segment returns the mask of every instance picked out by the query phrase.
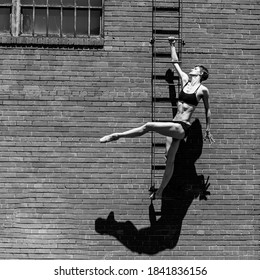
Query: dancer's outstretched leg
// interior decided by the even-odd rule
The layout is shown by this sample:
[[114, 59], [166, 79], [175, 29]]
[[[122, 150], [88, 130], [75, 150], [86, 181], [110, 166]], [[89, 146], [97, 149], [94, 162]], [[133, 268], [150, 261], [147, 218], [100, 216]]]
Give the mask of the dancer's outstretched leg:
[[121, 133], [115, 133], [105, 136], [100, 139], [100, 142], [103, 143], [114, 141], [124, 137], [125, 138], [130, 138], [139, 137], [148, 132], [149, 130], [147, 124], [146, 124], [139, 127], [132, 129], [129, 130]]
[[165, 136], [168, 136], [176, 139], [180, 139], [184, 138], [185, 133], [181, 125], [176, 123], [170, 122], [149, 122], [139, 127], [132, 129], [126, 131], [121, 133], [115, 133], [105, 136], [100, 139], [100, 142], [103, 143], [109, 142], [117, 140], [121, 138], [132, 138], [139, 137], [151, 131], [153, 131]]
[[112, 133], [114, 134], [107, 135], [103, 137], [100, 139], [100, 143], [105, 143], [118, 140], [119, 138], [118, 133]]

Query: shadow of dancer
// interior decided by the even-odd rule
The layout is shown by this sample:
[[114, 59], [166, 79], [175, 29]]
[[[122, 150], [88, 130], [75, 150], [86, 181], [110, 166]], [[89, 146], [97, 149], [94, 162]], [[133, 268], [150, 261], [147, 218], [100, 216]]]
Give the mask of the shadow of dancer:
[[169, 92], [169, 99], [171, 104], [172, 110], [172, 114], [174, 118], [175, 114], [176, 116], [177, 110], [176, 106], [178, 98], [177, 97], [176, 88], [174, 82], [174, 73], [172, 69], [168, 69], [165, 74], [165, 79], [168, 84]]
[[175, 169], [172, 177], [169, 183], [163, 193], [160, 217], [157, 220], [155, 211], [152, 202], [149, 209], [150, 226], [142, 229], [138, 230], [131, 221], [121, 222], [117, 222], [114, 217], [114, 212], [110, 212], [107, 219], [98, 218], [95, 222], [95, 230], [100, 234], [105, 234], [113, 236], [129, 249], [140, 254], [144, 253], [151, 255], [155, 254], [166, 249], [173, 249], [177, 244], [181, 232], [182, 222], [194, 198], [206, 199], [206, 196], [210, 194], [206, 189], [209, 187], [208, 180], [205, 184], [203, 175], [197, 175], [195, 165], [196, 160], [200, 157], [202, 151], [203, 141], [201, 125], [197, 118], [193, 123], [186, 141], [182, 140], [175, 159]]

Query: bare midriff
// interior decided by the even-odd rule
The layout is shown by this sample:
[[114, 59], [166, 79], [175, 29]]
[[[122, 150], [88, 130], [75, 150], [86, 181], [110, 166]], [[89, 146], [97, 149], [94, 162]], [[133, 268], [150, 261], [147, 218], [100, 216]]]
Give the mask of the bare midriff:
[[192, 115], [195, 110], [196, 107], [183, 102], [178, 101], [177, 106], [177, 112], [173, 120], [176, 121], [182, 121], [188, 124], [190, 124], [190, 122]]

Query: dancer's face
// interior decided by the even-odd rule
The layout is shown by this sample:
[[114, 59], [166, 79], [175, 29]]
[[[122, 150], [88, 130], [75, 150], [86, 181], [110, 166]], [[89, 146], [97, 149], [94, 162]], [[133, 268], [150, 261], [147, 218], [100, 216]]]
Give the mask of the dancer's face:
[[201, 71], [200, 67], [199, 66], [195, 66], [193, 69], [192, 68], [189, 74], [189, 75], [193, 76], [197, 76], [202, 74]]

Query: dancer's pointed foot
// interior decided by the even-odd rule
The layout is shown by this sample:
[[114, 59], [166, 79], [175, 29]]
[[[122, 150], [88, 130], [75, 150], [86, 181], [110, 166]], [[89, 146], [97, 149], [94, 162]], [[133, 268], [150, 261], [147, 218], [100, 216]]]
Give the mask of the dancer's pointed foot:
[[105, 143], [118, 140], [119, 138], [118, 134], [114, 133], [103, 137], [100, 139], [100, 143]]
[[155, 198], [155, 194], [158, 189], [153, 186], [152, 185], [149, 189], [150, 194], [149, 198], [152, 200], [156, 199]]
[[148, 197], [152, 200], [155, 200], [156, 199], [155, 194], [156, 196], [156, 192], [154, 192]]
[[158, 190], [154, 191], [149, 197], [151, 200], [160, 199], [162, 198], [162, 196], [159, 192]]
[[171, 37], [168, 37], [168, 40], [170, 44], [174, 44], [176, 40], [177, 39], [173, 36], [169, 36]]

